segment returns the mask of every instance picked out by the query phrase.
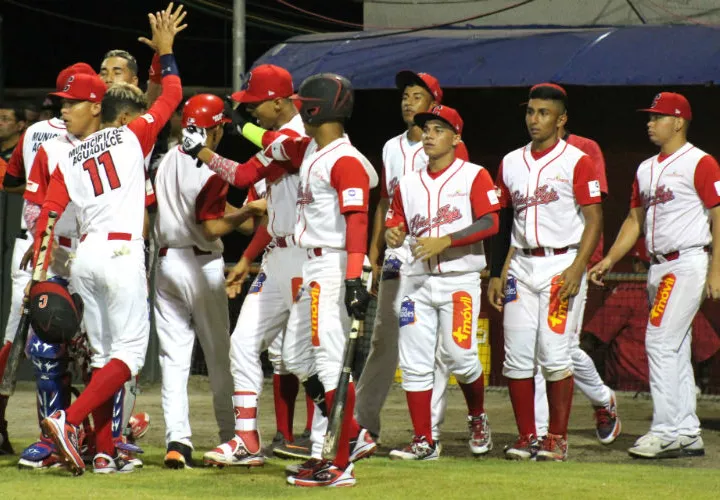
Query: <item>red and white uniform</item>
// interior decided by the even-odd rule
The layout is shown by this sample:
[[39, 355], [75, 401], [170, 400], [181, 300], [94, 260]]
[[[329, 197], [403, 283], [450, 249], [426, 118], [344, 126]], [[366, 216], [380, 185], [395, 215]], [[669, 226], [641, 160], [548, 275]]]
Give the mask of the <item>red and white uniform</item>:
[[[542, 369], [546, 379], [551, 382], [565, 379], [572, 371], [573, 366], [570, 354], [571, 341], [581, 313], [580, 302], [572, 298], [566, 303], [554, 299], [561, 285], [556, 281], [561, 273], [574, 261], [585, 225], [581, 206], [601, 203], [601, 188], [595, 167], [590, 158], [574, 146], [560, 139], [556, 145], [541, 153], [532, 153], [530, 144], [505, 155], [497, 176], [501, 204], [506, 207], [512, 206], [514, 215], [511, 243], [515, 250], [509, 269], [504, 310], [505, 358], [503, 372], [506, 377], [513, 379], [528, 379], [533, 377], [536, 361]], [[581, 286], [586, 287], [586, 279], [584, 275]]]
[[[462, 384], [471, 384], [482, 375], [482, 367], [477, 354], [477, 339], [475, 334], [480, 307], [480, 271], [487, 266], [482, 241], [477, 241], [469, 244], [451, 246], [439, 255], [423, 262], [411, 258], [401, 269], [399, 328], [400, 367], [403, 373], [402, 387], [409, 392], [427, 391], [432, 389], [436, 347], [439, 357]], [[407, 229], [409, 239], [424, 237], [440, 237], [451, 234], [468, 227], [476, 220], [500, 209], [492, 178], [482, 166], [455, 159], [453, 163], [440, 172], [432, 173], [426, 170], [410, 174], [401, 179], [393, 197], [392, 205], [386, 220], [386, 227], [395, 227], [403, 223]]]
[[156, 173], [155, 190], [157, 201], [157, 214], [154, 231], [160, 250], [156, 278], [155, 319], [160, 348], [159, 357], [162, 374], [162, 403], [166, 427], [166, 445], [173, 441], [192, 446], [187, 387], [195, 338], [197, 336], [206, 358], [216, 420], [223, 439], [230, 439], [234, 433], [234, 412], [231, 404], [232, 388], [229, 353], [230, 341], [228, 304], [225, 292], [223, 246], [221, 239], [209, 240], [204, 236], [202, 221], [219, 219], [224, 216], [228, 185], [207, 167], [183, 152], [180, 147], [175, 147], [163, 156]]
[[149, 320], [142, 230], [146, 203], [154, 202], [154, 192], [146, 181], [144, 158], [152, 148], [160, 131], [181, 99], [179, 77], [167, 76], [163, 81], [164, 92], [147, 113], [119, 128], [106, 128], [87, 137], [71, 150], [53, 172], [36, 230], [36, 236], [46, 228], [48, 212], [52, 210], [61, 214], [71, 200], [77, 207], [80, 238], [70, 282], [85, 301], [84, 319], [92, 353], [92, 367], [101, 368], [113, 358], [123, 361], [134, 377], [143, 366], [149, 335]]
[[653, 156], [639, 165], [633, 185], [631, 208], [643, 207], [645, 211], [645, 233], [647, 249], [652, 258], [648, 276], [648, 293], [652, 304], [649, 315], [645, 342], [650, 368], [650, 387], [653, 400], [653, 420], [650, 433], [668, 441], [674, 441], [681, 435], [696, 436], [700, 431], [700, 423], [696, 414], [695, 382], [690, 358], [691, 342], [691, 324], [699, 308], [704, 292], [710, 257], [705, 249], [712, 241], [709, 210], [720, 203], [720, 168], [714, 158], [691, 144], [687, 143], [671, 155]]
[[[32, 187], [29, 178], [35, 157], [42, 144], [51, 139], [66, 132], [65, 122], [57, 118], [52, 119], [36, 123], [30, 126], [20, 138], [7, 165], [7, 175], [25, 180], [26, 190]], [[13, 342], [20, 317], [21, 307], [25, 288], [31, 277], [31, 271], [20, 269], [20, 261], [32, 244], [32, 234], [28, 233], [24, 215], [20, 222], [21, 230], [14, 242], [11, 264], [11, 273], [12, 285], [10, 309], [5, 332], [4, 342]], [[23, 215], [27, 204], [23, 203]]]

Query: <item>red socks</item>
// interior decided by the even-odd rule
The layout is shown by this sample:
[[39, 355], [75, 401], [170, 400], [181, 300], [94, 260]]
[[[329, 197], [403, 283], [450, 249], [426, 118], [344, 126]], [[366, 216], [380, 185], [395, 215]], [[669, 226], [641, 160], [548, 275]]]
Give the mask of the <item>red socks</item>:
[[242, 391], [233, 393], [233, 403], [235, 415], [235, 434], [242, 439], [248, 451], [254, 454], [260, 452], [260, 438], [257, 429], [257, 405], [258, 395], [253, 392], [247, 392]]
[[473, 417], [480, 416], [484, 411], [484, 376], [481, 374], [474, 382], [466, 384], [464, 383], [459, 383], [464, 395], [468, 408], [468, 414]]
[[310, 396], [306, 394], [306, 412], [307, 416], [306, 421], [305, 431], [311, 431], [313, 418], [314, 416], [315, 406], [314, 402]]
[[534, 408], [534, 393], [535, 391], [534, 378], [529, 378], [525, 379], [509, 379], [508, 382], [509, 393], [519, 433], [521, 436], [530, 435], [536, 435]]
[[[336, 454], [332, 464], [341, 469], [345, 469], [349, 465], [350, 447], [350, 438], [357, 436], [360, 431], [360, 427], [357, 423], [354, 417], [355, 395], [354, 383], [350, 383], [348, 387], [346, 403], [344, 409], [344, 416]], [[329, 413], [332, 407], [333, 401], [336, 391], [333, 390], [325, 393], [325, 399]]]
[[433, 444], [432, 434], [431, 411], [432, 390], [424, 391], [406, 391], [406, 396], [415, 436], [419, 437], [424, 436], [430, 444]]
[[131, 374], [130, 370], [126, 364], [118, 359], [111, 359], [104, 367], [94, 372], [91, 381], [75, 402], [66, 410], [66, 421], [71, 424], [77, 426], [94, 410], [97, 409], [107, 401], [111, 401], [116, 391], [120, 389], [130, 378]]
[[95, 437], [96, 453], [104, 453], [112, 457], [115, 455], [115, 445], [112, 433], [112, 420], [113, 398], [110, 398], [92, 411], [94, 427]]
[[548, 433], [555, 434], [567, 438], [567, 432], [573, 396], [574, 378], [571, 376], [562, 380], [551, 382], [546, 382], [547, 386], [547, 393], [549, 409], [549, 422]]
[[275, 407], [276, 425], [277, 431], [281, 433], [287, 442], [291, 442], [294, 440], [293, 433], [293, 426], [295, 403], [299, 390], [299, 380], [295, 375], [291, 374], [281, 375], [273, 374], [273, 390]]
[[0, 378], [5, 370], [6, 365], [10, 352], [12, 346], [12, 342], [6, 342], [0, 350]]

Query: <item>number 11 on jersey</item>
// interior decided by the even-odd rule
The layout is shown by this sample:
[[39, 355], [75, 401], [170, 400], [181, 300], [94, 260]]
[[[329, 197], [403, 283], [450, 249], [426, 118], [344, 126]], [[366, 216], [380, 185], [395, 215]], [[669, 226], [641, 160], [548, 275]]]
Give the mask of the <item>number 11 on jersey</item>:
[[99, 173], [98, 164], [102, 165], [111, 190], [119, 188], [121, 184], [115, 168], [113, 160], [109, 151], [106, 151], [97, 158], [91, 158], [83, 163], [83, 169], [89, 173], [93, 187], [95, 196], [101, 196], [104, 192], [104, 188]]

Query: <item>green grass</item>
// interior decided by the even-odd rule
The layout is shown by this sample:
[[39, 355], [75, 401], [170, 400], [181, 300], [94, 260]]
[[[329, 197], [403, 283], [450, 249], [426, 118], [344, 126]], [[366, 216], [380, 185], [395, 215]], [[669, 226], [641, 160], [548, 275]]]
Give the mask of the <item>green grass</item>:
[[[486, 396], [486, 409], [490, 418], [495, 446], [489, 458], [473, 460], [467, 451], [463, 396], [459, 390], [449, 390], [448, 410], [443, 435], [443, 454], [439, 461], [422, 463], [390, 462], [386, 456], [389, 449], [406, 444], [411, 433], [404, 395], [397, 386], [393, 389], [383, 414], [383, 445], [377, 457], [357, 463], [355, 488], [331, 489], [306, 489], [286, 485], [284, 467], [291, 462], [272, 459], [262, 468], [200, 468], [178, 471], [163, 469], [164, 433], [158, 386], [147, 388], [138, 399], [137, 409], [151, 413], [151, 430], [141, 443], [145, 449], [143, 469], [128, 475], [98, 476], [89, 472], [76, 479], [63, 470], [23, 471], [16, 468], [17, 457], [0, 457], [0, 500], [120, 499], [279, 498], [337, 498], [438, 500], [491, 498], [530, 499], [650, 499], [675, 498], [688, 499], [717, 498], [720, 491], [720, 435], [717, 431], [720, 402], [700, 401], [697, 410], [705, 425], [706, 457], [656, 461], [640, 461], [629, 458], [626, 451], [636, 437], [647, 431], [651, 414], [651, 400], [618, 394], [624, 433], [612, 446], [602, 446], [595, 440], [591, 409], [580, 394], [575, 396], [570, 435], [570, 460], [565, 463], [525, 463], [509, 462], [502, 459], [502, 447], [514, 438], [515, 429], [510, 405], [505, 392], [489, 391]], [[196, 451], [194, 456], [199, 462], [204, 452], [218, 444], [206, 379], [194, 377], [191, 383], [191, 417]], [[37, 430], [34, 419], [34, 397], [29, 384], [23, 384], [12, 401], [8, 413], [12, 441], [18, 452], [36, 438]], [[267, 385], [261, 399], [260, 426], [265, 439], [273, 435], [272, 390]], [[296, 431], [304, 421], [304, 403], [297, 401]]]

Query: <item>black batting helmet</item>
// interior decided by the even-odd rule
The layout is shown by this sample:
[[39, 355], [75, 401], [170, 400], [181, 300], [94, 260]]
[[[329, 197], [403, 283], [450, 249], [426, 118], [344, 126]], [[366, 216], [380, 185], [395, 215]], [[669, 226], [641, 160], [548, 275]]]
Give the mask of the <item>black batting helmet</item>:
[[297, 94], [292, 98], [301, 101], [300, 114], [304, 124], [316, 125], [331, 121], [343, 121], [351, 116], [353, 108], [354, 94], [352, 86], [349, 80], [339, 75], [331, 73], [322, 73], [309, 77], [303, 81]]
[[57, 344], [70, 341], [79, 330], [83, 312], [83, 303], [81, 297], [76, 293], [70, 294], [67, 288], [67, 282], [61, 278], [51, 278], [50, 280], [39, 282], [32, 286], [30, 290], [30, 323], [37, 336], [44, 342], [52, 344]]

